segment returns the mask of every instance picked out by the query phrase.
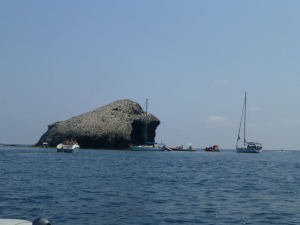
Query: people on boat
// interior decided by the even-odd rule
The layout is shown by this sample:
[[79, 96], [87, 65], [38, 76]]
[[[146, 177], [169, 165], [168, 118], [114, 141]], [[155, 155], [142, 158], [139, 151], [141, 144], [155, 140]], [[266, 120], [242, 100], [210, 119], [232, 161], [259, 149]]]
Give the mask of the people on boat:
[[72, 139], [67, 139], [62, 143], [65, 145], [72, 145], [77, 144], [77, 141], [76, 141]]
[[208, 151], [218, 152], [219, 150], [219, 146], [217, 145], [212, 145], [214, 146], [207, 147], [203, 150]]

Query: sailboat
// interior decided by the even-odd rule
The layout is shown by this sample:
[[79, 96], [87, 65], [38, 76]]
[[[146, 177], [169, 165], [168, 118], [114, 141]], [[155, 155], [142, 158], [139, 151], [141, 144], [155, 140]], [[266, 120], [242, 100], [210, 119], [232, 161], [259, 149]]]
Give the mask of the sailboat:
[[[242, 112], [238, 134], [236, 145], [236, 149], [237, 153], [260, 153], [262, 150], [262, 145], [261, 143], [253, 142], [247, 142], [246, 139], [246, 107], [247, 93], [245, 92], [244, 102]], [[242, 123], [243, 121], [243, 141], [242, 145], [239, 145], [240, 137]]]
[[148, 134], [147, 136], [148, 120], [148, 99], [146, 99], [146, 109], [145, 118], [146, 116], [145, 123], [145, 132], [144, 136], [145, 140], [144, 141], [144, 145], [135, 146], [131, 146], [129, 147], [133, 150], [142, 151], [162, 151], [166, 150], [166, 145], [162, 143], [149, 143], [147, 139]]

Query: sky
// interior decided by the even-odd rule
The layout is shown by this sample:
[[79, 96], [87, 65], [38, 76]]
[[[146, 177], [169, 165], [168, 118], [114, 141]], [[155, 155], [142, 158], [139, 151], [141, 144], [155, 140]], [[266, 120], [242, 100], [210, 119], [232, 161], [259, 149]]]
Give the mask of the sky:
[[67, 119], [90, 111], [120, 99], [130, 99], [144, 105], [146, 98], [149, 99], [148, 111], [159, 118], [161, 122], [156, 131], [156, 142], [162, 141], [170, 146], [174, 146], [191, 143], [196, 147], [206, 147], [218, 144], [221, 149], [231, 149], [235, 147], [245, 92], [247, 92], [247, 140], [261, 142], [265, 150], [299, 150], [300, 120], [300, 107], [298, 99], [300, 80], [300, 0], [283, 0], [188, 0], [144, 0], [54, 0], [50, 1], [30, 0], [0, 0], [0, 143], [13, 144], [35, 144], [47, 130], [49, 124]]

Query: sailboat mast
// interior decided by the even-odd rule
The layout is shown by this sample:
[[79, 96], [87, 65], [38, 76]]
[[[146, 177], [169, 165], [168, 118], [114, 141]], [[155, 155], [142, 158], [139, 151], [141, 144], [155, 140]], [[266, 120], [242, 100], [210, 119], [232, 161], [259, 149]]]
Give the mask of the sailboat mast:
[[246, 107], [246, 94], [248, 93], [245, 92], [244, 107], [245, 111], [244, 109], [244, 147], [246, 144], [246, 110], [247, 112]]
[[145, 126], [145, 137], [144, 144], [146, 144], [147, 140], [147, 132], [148, 118], [148, 97], [146, 100], [146, 111]]

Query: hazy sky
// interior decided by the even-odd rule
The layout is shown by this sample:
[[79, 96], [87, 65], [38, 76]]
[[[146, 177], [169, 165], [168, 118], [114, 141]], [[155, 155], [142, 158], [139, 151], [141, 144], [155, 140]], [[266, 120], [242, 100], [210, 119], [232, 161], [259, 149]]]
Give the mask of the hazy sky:
[[221, 148], [234, 148], [235, 146], [245, 90], [248, 97], [248, 141], [258, 141], [263, 143], [264, 149], [299, 149], [300, 113], [299, 97], [300, 81], [300, 1], [296, 0], [225, 0], [144, 0], [96, 0], [92, 1], [58, 0], [46, 1], [34, 0], [0, 0], [0, 143], [11, 143], [34, 144], [47, 130], [47, 125], [90, 111], [120, 99], [130, 99], [144, 105], [145, 99], [149, 97], [149, 111], [160, 119], [161, 123], [157, 130], [156, 141], [162, 141], [172, 146], [190, 143], [197, 147], [203, 147], [219, 144]]

